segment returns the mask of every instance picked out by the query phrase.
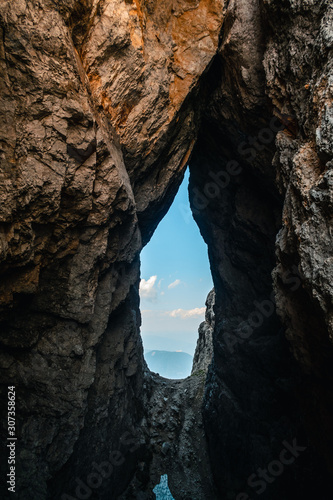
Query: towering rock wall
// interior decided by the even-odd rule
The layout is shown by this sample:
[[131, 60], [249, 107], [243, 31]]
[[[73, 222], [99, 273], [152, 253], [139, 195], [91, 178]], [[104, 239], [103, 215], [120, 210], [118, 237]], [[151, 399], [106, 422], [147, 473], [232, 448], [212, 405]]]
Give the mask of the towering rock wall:
[[[332, 371], [332, 290], [333, 276], [332, 245], [332, 214], [333, 186], [332, 182], [333, 134], [333, 63], [332, 59], [333, 39], [333, 6], [328, 2], [291, 2], [282, 6], [282, 17], [277, 18], [277, 5], [273, 2], [267, 2], [265, 13], [270, 22], [270, 33], [264, 60], [268, 95], [280, 113], [292, 115], [293, 129], [289, 134], [278, 133], [276, 141], [276, 152], [273, 163], [277, 171], [277, 185], [284, 199], [282, 227], [278, 234], [276, 243], [277, 263], [274, 272], [274, 284], [276, 292], [277, 310], [286, 328], [286, 335], [294, 356], [306, 377], [299, 390], [302, 413], [311, 439], [321, 451], [332, 474], [333, 468], [333, 431], [331, 417], [333, 408]], [[302, 287], [289, 288], [282, 278], [289, 268], [297, 268], [302, 278]]]
[[[85, 458], [79, 466], [80, 474], [88, 474], [96, 455], [94, 448], [107, 455], [105, 441], [114, 437], [122, 429], [131, 432], [140, 411], [140, 391], [143, 367], [141, 344], [135, 333], [138, 324], [136, 283], [139, 277], [139, 254], [141, 243], [133, 193], [119, 146], [108, 124], [93, 105], [88, 85], [67, 26], [69, 12], [55, 9], [61, 3], [2, 2], [1, 73], [2, 77], [1, 136], [2, 153], [1, 186], [1, 283], [2, 405], [6, 399], [6, 384], [15, 385], [17, 394], [17, 488], [20, 498], [47, 498], [48, 482], [72, 455], [79, 452], [78, 439], [85, 441]], [[113, 412], [113, 397], [117, 402], [118, 411], [126, 415], [126, 419], [118, 418], [115, 426], [109, 430], [108, 414]], [[92, 432], [84, 437], [83, 428], [90, 425]]]
[[[144, 416], [143, 398], [145, 366], [139, 332], [140, 318], [138, 294], [139, 272], [139, 252], [172, 202], [194, 143], [198, 122], [195, 106], [199, 78], [216, 52], [224, 12], [222, 0], [171, 3], [115, 1], [3, 1], [1, 5], [1, 133], [0, 253], [1, 273], [0, 320], [1, 324], [1, 408], [2, 436], [7, 437], [6, 414], [7, 385], [15, 385], [17, 396], [17, 498], [28, 499], [60, 498], [62, 494], [85, 495], [78, 485], [88, 480], [101, 462], [107, 462], [113, 470], [98, 487], [97, 498], [116, 498], [129, 482], [140, 461], [149, 463], [149, 448], [142, 420]], [[1, 475], [6, 478], [7, 463], [3, 461]], [[4, 499], [8, 493], [6, 484], [1, 480]]]
[[[214, 356], [207, 384], [204, 406], [204, 418], [213, 468], [221, 497], [252, 498], [253, 494], [260, 493], [262, 498], [294, 498], [301, 495], [325, 498], [325, 475], [331, 467], [332, 357], [330, 330], [332, 268], [331, 264], [332, 150], [331, 88], [332, 70], [332, 8], [329, 2], [253, 1], [229, 1], [218, 58], [207, 79], [216, 86], [209, 96], [191, 163], [190, 195], [193, 214], [208, 245], [216, 293], [214, 345]], [[282, 466], [284, 473], [260, 475], [281, 454], [285, 444], [294, 440], [304, 448], [292, 468]]]

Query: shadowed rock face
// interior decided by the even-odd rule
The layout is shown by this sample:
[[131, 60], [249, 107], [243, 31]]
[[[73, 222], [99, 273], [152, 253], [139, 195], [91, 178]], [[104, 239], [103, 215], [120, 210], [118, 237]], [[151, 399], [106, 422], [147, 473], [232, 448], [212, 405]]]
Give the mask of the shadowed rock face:
[[[222, 498], [243, 493], [239, 498], [247, 498], [260, 491], [262, 498], [295, 498], [301, 494], [325, 498], [325, 475], [332, 462], [332, 390], [332, 349], [330, 329], [332, 268], [330, 255], [332, 219], [331, 152], [326, 137], [332, 134], [331, 108], [332, 38], [332, 9], [327, 2], [316, 2], [230, 2], [226, 14], [222, 39], [214, 69], [207, 79], [217, 83], [208, 101], [191, 161], [190, 195], [193, 214], [208, 245], [216, 294], [213, 362], [208, 377], [204, 402], [204, 418], [213, 469]], [[293, 468], [284, 471], [273, 483], [258, 484], [257, 468], [265, 469], [280, 456], [284, 440], [294, 440], [307, 447]]]
[[[296, 131], [286, 134], [279, 132], [276, 141], [276, 152], [273, 162], [277, 170], [277, 185], [284, 198], [283, 223], [276, 241], [277, 263], [273, 275], [277, 301], [277, 310], [286, 328], [286, 335], [294, 355], [306, 378], [302, 383], [299, 396], [301, 401], [302, 414], [312, 440], [320, 448], [320, 452], [325, 458], [331, 474], [333, 470], [333, 430], [331, 417], [333, 408], [332, 371], [332, 215], [332, 135], [333, 131], [332, 108], [333, 86], [332, 74], [333, 20], [333, 7], [327, 3], [308, 2], [301, 7], [295, 2], [291, 2], [291, 8], [283, 7], [284, 23], [280, 21], [278, 31], [270, 22], [271, 31], [264, 59], [268, 95], [281, 113], [291, 113]], [[302, 279], [302, 286], [292, 291], [282, 279], [290, 266], [297, 267]], [[273, 5], [267, 7], [268, 16], [277, 7]], [[289, 44], [286, 43], [287, 32], [291, 38]]]
[[[103, 461], [113, 467], [96, 488], [90, 488], [89, 498], [153, 498], [154, 480], [167, 471], [174, 498], [234, 498], [241, 492], [250, 497], [259, 489], [247, 484], [248, 477], [278, 458], [286, 440], [307, 448], [273, 481], [267, 481], [261, 499], [292, 499], [302, 494], [320, 498], [333, 465], [332, 328], [332, 8], [329, 1], [263, 0], [214, 0], [162, 2], [108, 0], [17, 2], [1, 1], [0, 78], [1, 97], [0, 244], [1, 412], [6, 415], [7, 385], [17, 386], [17, 489], [22, 500], [79, 496], [75, 491]], [[190, 161], [190, 196], [193, 215], [208, 246], [216, 297], [213, 316], [209, 299], [206, 325], [213, 338], [213, 360], [209, 370], [203, 402], [203, 417], [208, 449], [203, 441], [198, 397], [203, 381], [166, 383], [147, 372], [142, 353], [138, 288], [140, 273], [139, 253], [170, 205]], [[207, 358], [205, 335], [200, 336], [196, 357], [198, 366], [207, 365]], [[177, 402], [176, 414], [161, 401], [164, 396]], [[179, 439], [181, 445], [167, 452], [163, 443]], [[215, 482], [213, 486], [207, 461], [209, 455]], [[175, 419], [164, 428], [162, 419]], [[192, 471], [191, 459], [199, 461]], [[1, 433], [7, 438], [6, 424]]]

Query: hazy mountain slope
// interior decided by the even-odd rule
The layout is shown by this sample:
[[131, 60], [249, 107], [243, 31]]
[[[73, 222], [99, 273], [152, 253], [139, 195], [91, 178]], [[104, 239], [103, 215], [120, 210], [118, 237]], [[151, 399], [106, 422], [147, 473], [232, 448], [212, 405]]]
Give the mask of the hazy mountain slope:
[[151, 371], [158, 373], [162, 376], [168, 378], [184, 378], [190, 375], [193, 361], [193, 357], [184, 352], [176, 352], [154, 350], [145, 353], [145, 359]]

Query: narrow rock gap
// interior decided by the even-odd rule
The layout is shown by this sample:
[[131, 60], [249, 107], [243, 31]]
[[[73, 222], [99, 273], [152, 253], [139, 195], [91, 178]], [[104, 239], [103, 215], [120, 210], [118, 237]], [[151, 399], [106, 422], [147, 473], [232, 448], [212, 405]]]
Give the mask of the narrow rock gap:
[[[142, 323], [141, 330], [145, 351], [145, 357], [150, 369], [164, 377], [172, 379], [182, 379], [190, 375], [198, 338], [198, 326], [204, 320], [206, 309], [205, 304], [206, 298], [212, 287], [212, 282], [207, 253], [207, 248], [193, 219], [189, 204], [188, 193], [189, 174], [186, 172], [182, 183], [170, 209], [159, 225], [153, 237], [141, 253], [141, 275], [140, 290]], [[203, 333], [205, 329], [204, 325], [200, 327], [202, 346], [204, 346]], [[202, 358], [196, 354], [196, 366], [198, 370], [198, 360]], [[204, 364], [207, 368], [210, 359]]]
[[[144, 321], [143, 341], [148, 347], [150, 342], [162, 342], [158, 345], [182, 347], [190, 346], [189, 350], [194, 356], [182, 377], [174, 370], [167, 373], [162, 370], [151, 370], [146, 373], [145, 381], [144, 405], [147, 411], [144, 423], [149, 443], [150, 458], [140, 475], [139, 471], [119, 500], [134, 498], [151, 499], [156, 497], [161, 500], [167, 498], [178, 500], [209, 498], [213, 500], [218, 498], [213, 483], [202, 419], [202, 407], [206, 376], [212, 355], [212, 336], [214, 321], [214, 296], [206, 246], [193, 219], [190, 207], [188, 190], [189, 172], [186, 171], [184, 180], [165, 219], [159, 224], [166, 227], [159, 232], [160, 225], [153, 237], [142, 267], [147, 273], [141, 272], [141, 312], [146, 315], [148, 311], [142, 308], [144, 304], [156, 305], [157, 322], [151, 321], [150, 325], [160, 328], [158, 320], [165, 329], [165, 319], [178, 320], [178, 331], [177, 324], [171, 324], [175, 330], [169, 339], [158, 337], [159, 330], [155, 332], [155, 338], [150, 338], [146, 334], [149, 323]], [[149, 271], [158, 261], [162, 261], [162, 269], [166, 274], [153, 274]], [[160, 310], [160, 296], [164, 297], [168, 292], [169, 296], [165, 311]], [[185, 261], [179, 260], [179, 253], [185, 257]], [[154, 354], [158, 355], [159, 350], [155, 348]], [[171, 378], [165, 378], [169, 373]]]

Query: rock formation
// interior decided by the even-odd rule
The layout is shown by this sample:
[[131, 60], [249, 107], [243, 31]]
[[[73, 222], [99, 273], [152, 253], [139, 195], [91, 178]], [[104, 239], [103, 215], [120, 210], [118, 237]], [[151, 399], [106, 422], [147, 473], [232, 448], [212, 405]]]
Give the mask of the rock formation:
[[[332, 191], [329, 180], [332, 172], [328, 136], [332, 137], [331, 105], [332, 53], [332, 7], [326, 2], [251, 2], [229, 2], [223, 34], [214, 71], [216, 86], [208, 101], [192, 160], [191, 196], [193, 213], [208, 244], [216, 293], [214, 345], [214, 357], [205, 395], [204, 416], [213, 468], [221, 495], [244, 493], [245, 499], [260, 491], [262, 498], [294, 498], [303, 494], [323, 498], [325, 469], [331, 469], [332, 395], [329, 381], [332, 376], [332, 347], [329, 330], [329, 284], [332, 280], [329, 251]], [[296, 439], [307, 448], [292, 472], [288, 470], [271, 485], [267, 482], [262, 489], [248, 484], [249, 477], [278, 457], [285, 439]], [[309, 467], [314, 477], [306, 475]]]
[[169, 380], [152, 373], [147, 381], [144, 400], [146, 411], [146, 419], [143, 424], [149, 435], [149, 446], [152, 458], [151, 462], [143, 461], [134, 478], [127, 489], [119, 500], [129, 500], [135, 498], [155, 498], [148, 493], [159, 483], [161, 474], [168, 474], [168, 484], [173, 497], [188, 500], [195, 498], [208, 498], [214, 500], [219, 499], [212, 475], [203, 425], [201, 410], [206, 375], [202, 371], [193, 374], [188, 378], [181, 380]]
[[213, 352], [213, 334], [215, 323], [214, 311], [215, 299], [215, 292], [214, 289], [207, 295], [206, 306], [205, 320], [200, 324], [198, 332], [198, 340], [193, 360], [192, 373], [193, 374], [199, 371], [207, 372], [212, 360]]
[[[324, 500], [333, 473], [332, 226], [333, 149], [332, 77], [333, 9], [330, 0], [179, 0], [175, 1], [87, 0], [0, 0], [0, 80], [0, 139], [1, 157], [0, 226], [1, 436], [7, 438], [7, 386], [16, 386], [16, 497], [23, 500], [83, 498], [154, 498], [152, 489], [166, 472], [174, 499], [250, 498], [258, 492], [258, 468], [272, 470], [268, 480], [261, 480], [261, 499], [293, 499], [303, 495]], [[190, 198], [193, 215], [208, 246], [215, 291], [214, 322], [209, 297], [206, 321], [213, 340], [213, 356], [206, 382], [195, 374], [183, 382], [168, 382], [148, 372], [142, 353], [139, 304], [140, 252], [171, 205], [188, 163], [190, 167]], [[269, 467], [294, 440], [302, 450], [282, 472]], [[203, 337], [202, 327], [196, 358], [199, 365]], [[3, 460], [0, 475], [6, 477], [8, 464]], [[1, 498], [8, 498], [7, 486], [2, 482]]]

